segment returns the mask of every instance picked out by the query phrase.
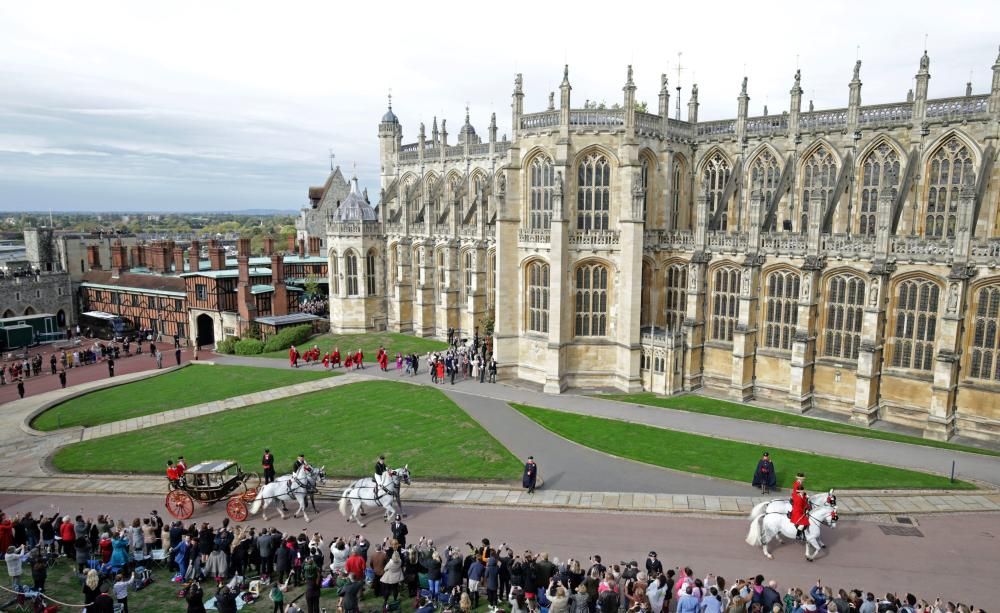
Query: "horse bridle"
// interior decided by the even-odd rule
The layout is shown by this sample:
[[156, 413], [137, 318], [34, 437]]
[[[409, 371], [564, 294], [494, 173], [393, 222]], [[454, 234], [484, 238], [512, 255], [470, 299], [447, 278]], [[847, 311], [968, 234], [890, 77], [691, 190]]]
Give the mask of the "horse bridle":
[[837, 512], [835, 507], [833, 507], [830, 515], [826, 520], [821, 520], [817, 518], [811, 513], [807, 514], [810, 519], [814, 520], [818, 523], [832, 528], [834, 522], [838, 521], [838, 517]]

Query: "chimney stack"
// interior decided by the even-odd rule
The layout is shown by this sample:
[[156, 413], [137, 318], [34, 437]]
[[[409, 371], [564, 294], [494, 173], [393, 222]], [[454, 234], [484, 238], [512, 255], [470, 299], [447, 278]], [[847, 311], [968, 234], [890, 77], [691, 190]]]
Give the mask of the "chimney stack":
[[127, 249], [122, 243], [120, 239], [116, 239], [111, 247], [112, 271], [112, 276], [116, 278], [120, 276], [124, 271], [128, 269], [127, 258]]
[[184, 257], [183, 250], [174, 244], [172, 242], [172, 256], [174, 272], [175, 275], [181, 275], [184, 271]]
[[208, 250], [211, 270], [224, 270], [226, 257], [224, 248], [220, 246], [216, 239], [210, 239]]
[[300, 258], [305, 258], [306, 252], [305, 239], [300, 238], [298, 241], [298, 254]]
[[289, 254], [294, 254], [296, 250], [296, 238], [293, 234], [287, 237], [287, 250]]
[[89, 270], [101, 270], [100, 251], [100, 247], [97, 245], [87, 246], [87, 259]]
[[249, 324], [257, 317], [256, 300], [252, 294], [249, 273], [250, 239], [241, 237], [237, 240], [238, 253], [237, 257], [238, 269], [238, 308], [241, 319]]
[[130, 258], [133, 267], [142, 267], [143, 257], [142, 251], [144, 247], [140, 245], [133, 245], [129, 248]]
[[200, 242], [197, 240], [192, 240], [188, 249], [188, 272], [195, 273], [200, 271]]
[[271, 254], [271, 266], [272, 276], [271, 283], [274, 289], [272, 297], [272, 316], [288, 315], [288, 299], [287, 290], [284, 281], [283, 258], [282, 254]]
[[274, 238], [270, 236], [266, 236], [263, 240], [264, 255], [270, 257], [274, 252]]
[[309, 237], [309, 256], [321, 256], [321, 241], [320, 237]]

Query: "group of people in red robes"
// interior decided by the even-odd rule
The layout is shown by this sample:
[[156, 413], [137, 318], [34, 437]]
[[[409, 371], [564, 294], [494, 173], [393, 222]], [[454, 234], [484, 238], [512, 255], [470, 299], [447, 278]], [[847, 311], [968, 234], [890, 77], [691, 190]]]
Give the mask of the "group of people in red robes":
[[302, 359], [307, 363], [315, 362], [320, 360], [320, 350], [315, 344], [312, 348], [308, 350], [302, 355]]
[[376, 356], [376, 360], [379, 365], [379, 367], [383, 372], [387, 371], [388, 355], [384, 348], [380, 346]]

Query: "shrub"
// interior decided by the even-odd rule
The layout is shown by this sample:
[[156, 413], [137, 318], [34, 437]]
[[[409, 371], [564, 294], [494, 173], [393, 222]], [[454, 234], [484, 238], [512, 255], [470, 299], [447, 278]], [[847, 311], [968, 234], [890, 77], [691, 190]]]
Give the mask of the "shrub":
[[233, 354], [235, 351], [235, 347], [237, 343], [240, 339], [236, 337], [232, 336], [227, 336], [224, 340], [217, 344], [216, 351], [220, 353], [227, 354]]
[[286, 349], [293, 345], [300, 345], [306, 342], [313, 335], [313, 330], [311, 325], [306, 324], [292, 327], [282, 330], [275, 335], [268, 339], [264, 346], [264, 352], [278, 351]]
[[241, 356], [256, 355], [262, 353], [264, 348], [264, 343], [260, 340], [249, 338], [245, 338], [237, 341], [234, 347], [236, 354]]

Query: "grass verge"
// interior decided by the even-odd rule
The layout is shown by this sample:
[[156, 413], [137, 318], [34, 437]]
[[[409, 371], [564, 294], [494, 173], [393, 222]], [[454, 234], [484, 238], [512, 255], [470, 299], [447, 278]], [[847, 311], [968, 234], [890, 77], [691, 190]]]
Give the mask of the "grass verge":
[[264, 446], [276, 456], [276, 471], [288, 472], [297, 453], [304, 453], [313, 464], [326, 466], [327, 475], [361, 477], [371, 473], [375, 458], [383, 452], [392, 467], [408, 463], [415, 479], [515, 480], [521, 473], [521, 463], [504, 447], [440, 391], [422, 386], [386, 381], [365, 381], [230, 411], [75, 444], [62, 448], [53, 457], [54, 466], [65, 472], [120, 472], [161, 474], [166, 458], [184, 455], [190, 465], [203, 460], [230, 459], [238, 461], [246, 470], [257, 471]]
[[330, 373], [234, 366], [192, 364], [175, 371], [145, 379], [88, 393], [54, 406], [35, 418], [30, 425], [37, 430], [48, 431], [74, 426], [92, 426], [156, 413], [327, 377]]
[[962, 445], [868, 428], [789, 413], [690, 394], [678, 396], [663, 397], [650, 393], [639, 393], [635, 394], [616, 394], [598, 396], [606, 399], [643, 405], [725, 417], [736, 419], [803, 428], [839, 434], [918, 445], [992, 456], [1000, 456], [1000, 451]]
[[[321, 352], [332, 351], [334, 347], [339, 347], [343, 359], [348, 351], [353, 352], [361, 347], [367, 362], [374, 363], [375, 357], [379, 347], [384, 347], [390, 356], [391, 367], [394, 367], [395, 354], [399, 352], [405, 354], [414, 353], [421, 355], [431, 351], [439, 351], [447, 348], [447, 343], [437, 340], [418, 337], [410, 335], [387, 332], [377, 333], [355, 334], [341, 335], [329, 333], [313, 337], [302, 346], [310, 348], [314, 345], [318, 345]], [[288, 349], [279, 351], [267, 352], [253, 357], [280, 358], [288, 359]]]
[[[517, 404], [511, 406], [546, 429], [584, 446], [621, 457], [671, 469], [749, 483], [761, 452], [761, 446], [630, 423], [624, 421], [580, 415]], [[807, 474], [810, 489], [975, 489], [975, 485], [960, 481], [952, 482], [946, 477], [880, 465], [835, 458], [830, 458], [808, 453], [770, 448], [772, 455], [781, 459], [777, 468], [778, 486], [791, 487], [795, 473], [801, 471]]]

